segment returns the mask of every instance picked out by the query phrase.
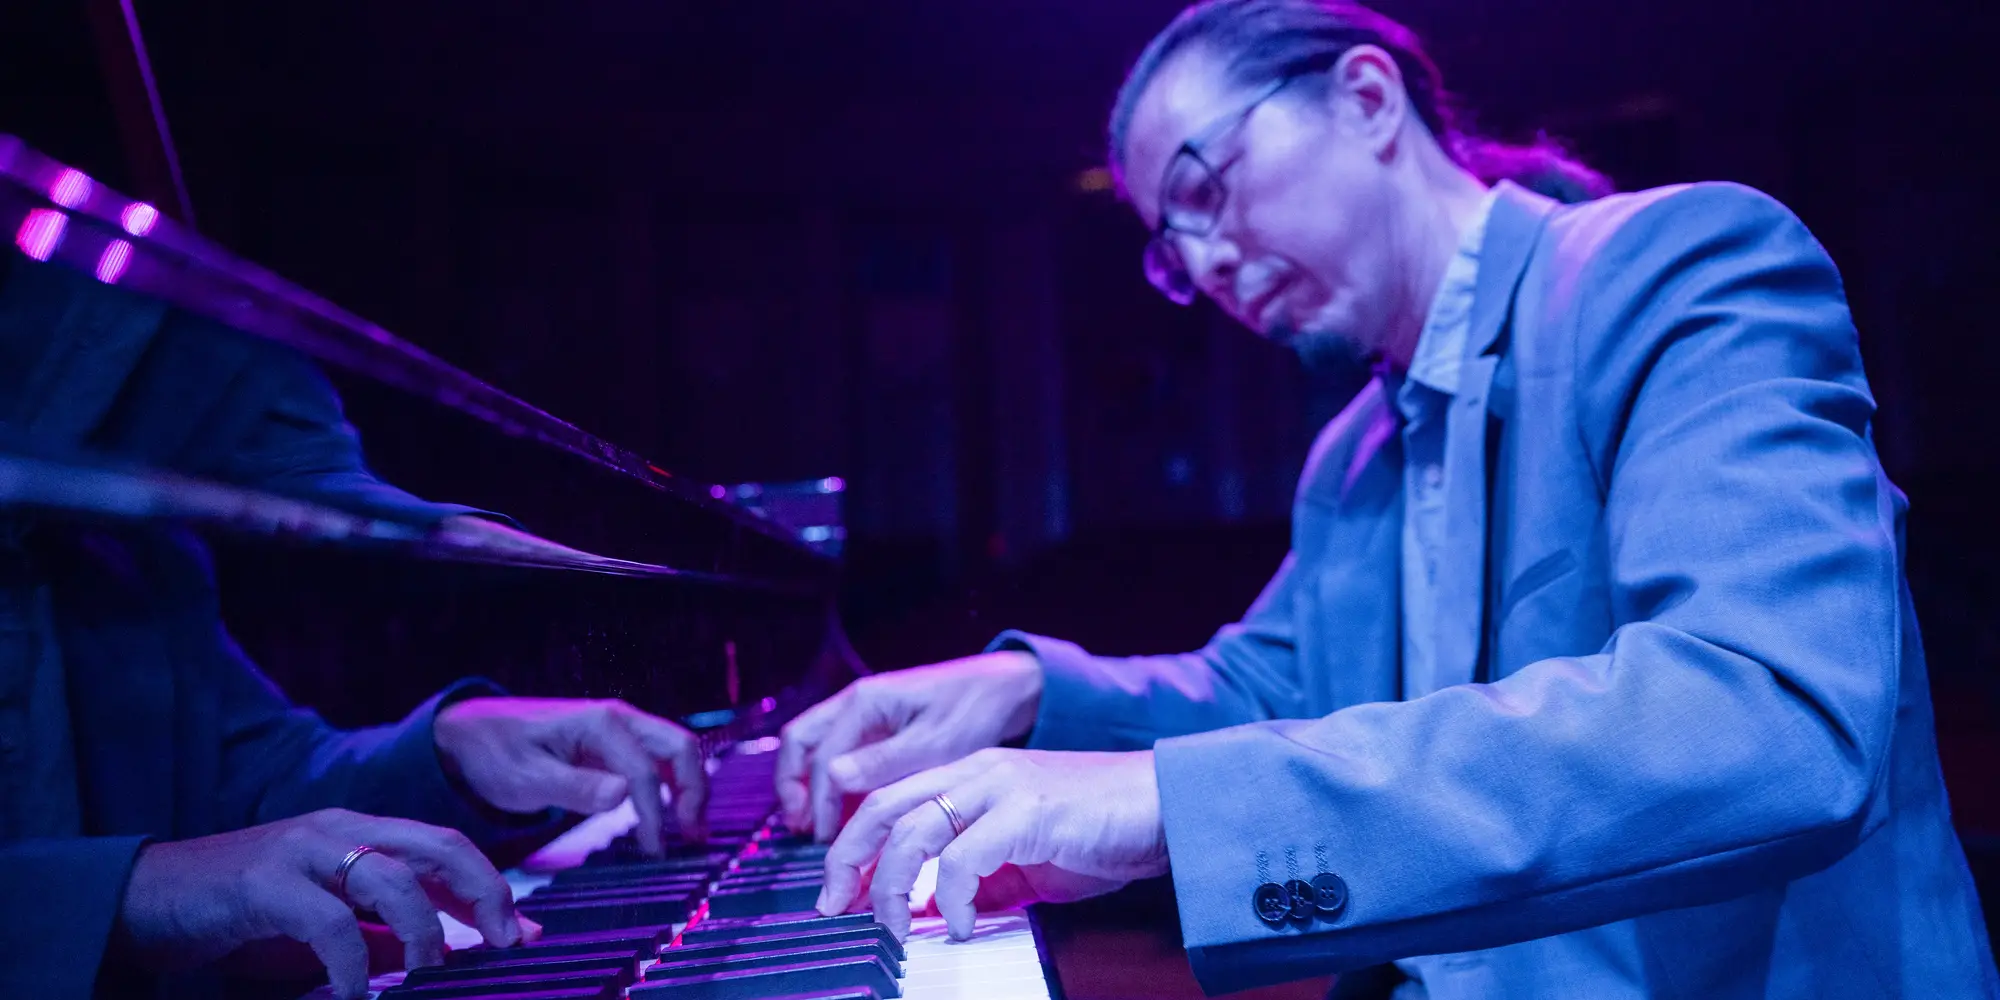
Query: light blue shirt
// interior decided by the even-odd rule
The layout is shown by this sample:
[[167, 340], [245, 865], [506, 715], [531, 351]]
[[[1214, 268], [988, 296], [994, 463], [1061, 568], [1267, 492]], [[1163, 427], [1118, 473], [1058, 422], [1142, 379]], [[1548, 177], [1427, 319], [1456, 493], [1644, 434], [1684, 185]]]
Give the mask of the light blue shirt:
[[1447, 489], [1444, 455], [1450, 403], [1457, 393], [1477, 284], [1480, 250], [1495, 197], [1489, 193], [1462, 235], [1460, 244], [1442, 277], [1396, 402], [1403, 419], [1405, 510], [1402, 534], [1402, 635], [1404, 691], [1418, 693], [1436, 690], [1435, 639], [1435, 584], [1438, 560], [1445, 544], [1445, 500]]

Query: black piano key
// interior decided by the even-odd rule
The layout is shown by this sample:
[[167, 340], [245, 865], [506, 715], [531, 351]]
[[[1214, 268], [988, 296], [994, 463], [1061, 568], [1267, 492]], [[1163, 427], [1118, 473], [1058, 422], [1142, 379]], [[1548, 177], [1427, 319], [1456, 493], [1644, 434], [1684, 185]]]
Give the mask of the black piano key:
[[701, 894], [707, 891], [709, 880], [704, 877], [689, 878], [677, 876], [672, 878], [646, 879], [624, 882], [583, 883], [574, 885], [557, 886], [551, 885], [522, 898], [520, 902], [532, 902], [569, 901], [626, 895]]
[[873, 941], [881, 943], [891, 957], [900, 962], [907, 958], [904, 947], [884, 925], [872, 924], [868, 926], [823, 928], [698, 940], [692, 944], [685, 940], [678, 946], [662, 950], [658, 956], [664, 961], [682, 961], [700, 958], [768, 950], [790, 945], [820, 942]]
[[483, 945], [449, 952], [446, 957], [446, 966], [478, 965], [536, 956], [552, 958], [570, 955], [628, 952], [637, 960], [650, 958], [673, 937], [672, 925], [648, 926], [573, 934], [547, 934], [538, 940], [506, 948], [495, 948]]
[[404, 983], [420, 985], [448, 981], [462, 981], [501, 975], [530, 974], [538, 975], [584, 973], [609, 974], [619, 980], [620, 986], [629, 985], [637, 976], [639, 957], [631, 952], [615, 952], [565, 956], [521, 956], [469, 966], [428, 966], [409, 970]]
[[[456, 997], [452, 1000], [616, 1000], [622, 991], [612, 990], [608, 998], [604, 987], [584, 987], [586, 988], [534, 990], [523, 992], [484, 993]], [[398, 995], [385, 992], [381, 995], [396, 1000]]]
[[768, 887], [753, 887], [742, 890], [719, 889], [708, 897], [710, 915], [721, 918], [746, 917], [808, 910], [816, 904], [822, 887], [818, 881], [797, 884], [783, 883]]
[[820, 929], [879, 926], [871, 913], [841, 914], [829, 917], [812, 911], [798, 911], [745, 918], [723, 919], [711, 918], [686, 929], [681, 936], [683, 943], [762, 934], [801, 932]]
[[752, 888], [771, 888], [808, 883], [818, 885], [823, 883], [824, 872], [818, 869], [804, 870], [790, 870], [766, 872], [732, 873], [724, 877], [718, 884], [718, 889], [739, 891]]
[[796, 834], [791, 832], [781, 824], [773, 827], [773, 834], [760, 842], [760, 849], [778, 851], [804, 849], [820, 849], [823, 854], [825, 845], [818, 844], [810, 833]]
[[565, 933], [607, 930], [623, 927], [652, 926], [686, 922], [699, 900], [684, 894], [674, 893], [655, 896], [641, 896], [615, 899], [536, 904], [532, 897], [517, 904], [517, 910], [540, 924], [551, 933]]
[[767, 1000], [880, 1000], [880, 995], [868, 988], [853, 989], [785, 995], [767, 998]]
[[866, 987], [884, 999], [902, 996], [899, 982], [878, 958], [862, 957], [824, 963], [734, 970], [703, 975], [654, 979], [650, 977], [629, 989], [627, 996], [635, 1000], [766, 1000], [773, 995], [835, 991]]
[[721, 872], [727, 863], [728, 855], [710, 855], [702, 859], [690, 859], [574, 868], [555, 873], [551, 878], [551, 885], [563, 886], [592, 882], [630, 880], [677, 875], [713, 875]]
[[674, 978], [743, 969], [809, 964], [823, 964], [851, 958], [870, 956], [880, 959], [895, 977], [902, 978], [902, 964], [876, 941], [844, 941], [785, 945], [767, 950], [697, 958], [679, 957], [674, 949], [664, 953], [660, 962], [648, 970], [648, 978]]
[[685, 860], [700, 861], [718, 853], [727, 859], [748, 839], [747, 834], [735, 837], [719, 836], [714, 840], [698, 844], [679, 843], [672, 837], [668, 838], [666, 849], [658, 856], [649, 853], [633, 839], [623, 838], [587, 855], [583, 867], [597, 867], [609, 865], [653, 863]]
[[739, 863], [739, 867], [756, 867], [807, 862], [823, 863], [827, 850], [826, 845], [814, 845], [809, 847], [766, 850], [761, 848], [755, 853], [744, 856]]
[[729, 874], [761, 875], [803, 871], [820, 872], [824, 870], [825, 862], [823, 858], [808, 858], [808, 859], [776, 861], [758, 864], [743, 864], [732, 870]]
[[473, 978], [424, 984], [403, 983], [381, 992], [379, 1000], [461, 1000], [473, 997], [494, 997], [560, 990], [582, 990], [581, 996], [618, 1000], [624, 987], [619, 978], [611, 975], [582, 973], [542, 975], [524, 974]]

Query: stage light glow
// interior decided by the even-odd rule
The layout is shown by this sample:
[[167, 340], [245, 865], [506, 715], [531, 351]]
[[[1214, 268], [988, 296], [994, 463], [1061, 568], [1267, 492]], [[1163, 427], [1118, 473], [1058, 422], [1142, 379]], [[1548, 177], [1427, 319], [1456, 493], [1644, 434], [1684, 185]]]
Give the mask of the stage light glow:
[[108, 244], [100, 257], [95, 272], [97, 279], [107, 284], [114, 284], [122, 277], [130, 263], [132, 248], [131, 244], [123, 240], [114, 240]]
[[136, 237], [143, 237], [149, 234], [155, 226], [159, 218], [159, 211], [148, 203], [139, 202], [126, 207], [121, 214], [121, 223], [126, 232]]
[[16, 245], [28, 256], [38, 261], [48, 261], [60, 244], [66, 231], [68, 218], [65, 213], [49, 209], [35, 209], [28, 214], [17, 231], [15, 239]]
[[85, 202], [94, 188], [94, 183], [88, 176], [73, 168], [65, 168], [50, 186], [49, 195], [52, 201], [66, 208], [76, 208]]

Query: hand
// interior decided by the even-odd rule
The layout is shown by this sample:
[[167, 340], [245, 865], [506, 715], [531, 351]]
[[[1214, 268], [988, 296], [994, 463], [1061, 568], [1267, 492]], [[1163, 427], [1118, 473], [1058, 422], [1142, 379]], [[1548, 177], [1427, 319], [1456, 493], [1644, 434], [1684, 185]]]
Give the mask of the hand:
[[1009, 650], [859, 679], [834, 697], [806, 711], [784, 727], [776, 775], [777, 791], [787, 824], [796, 831], [813, 830], [821, 842], [832, 840], [839, 827], [844, 795], [868, 793], [924, 769], [939, 766], [1029, 732], [1041, 701], [1042, 671], [1032, 654]]
[[623, 702], [497, 697], [467, 699], [440, 711], [434, 724], [435, 740], [445, 766], [486, 802], [506, 812], [529, 813], [553, 806], [588, 815], [614, 808], [629, 795], [638, 815], [637, 835], [643, 849], [656, 854], [664, 851], [660, 786], [663, 778], [671, 791], [680, 830], [693, 841], [706, 839], [707, 778], [697, 737], [678, 725], [642, 712]]
[[[147, 845], [135, 860], [120, 913], [122, 932], [145, 964], [162, 970], [200, 966], [259, 942], [282, 938], [306, 943], [326, 968], [336, 995], [352, 998], [366, 995], [370, 962], [355, 906], [375, 911], [402, 942], [406, 967], [440, 964], [445, 948], [439, 909], [479, 930], [487, 942], [500, 947], [518, 944], [528, 929], [515, 914], [510, 889], [485, 856], [460, 832], [405, 820], [373, 817], [335, 809], [213, 836]], [[345, 899], [333, 895], [335, 871], [350, 851], [363, 844], [375, 849], [349, 868]]]
[[[826, 916], [844, 912], [859, 901], [864, 871], [874, 866], [869, 894], [876, 918], [901, 938], [907, 934], [911, 918], [909, 897], [921, 866], [932, 856], [940, 859], [934, 903], [956, 939], [972, 934], [977, 896], [991, 901], [996, 888], [1016, 897], [1004, 902], [1069, 901], [1109, 892], [1132, 880], [1166, 873], [1168, 856], [1152, 753], [1067, 753], [988, 749], [948, 766], [919, 774], [870, 794], [827, 853], [824, 888], [817, 908]], [[955, 837], [943, 808], [931, 799], [946, 792], [966, 829]], [[1004, 871], [1006, 884], [982, 893], [982, 880]]]

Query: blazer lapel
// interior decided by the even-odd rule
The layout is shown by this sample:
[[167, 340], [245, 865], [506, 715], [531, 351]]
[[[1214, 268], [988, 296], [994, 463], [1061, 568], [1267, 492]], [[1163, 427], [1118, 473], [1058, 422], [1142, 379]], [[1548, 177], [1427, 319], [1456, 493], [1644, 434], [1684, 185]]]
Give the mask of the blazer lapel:
[[[1484, 623], [1489, 487], [1488, 448], [1498, 420], [1488, 418], [1495, 375], [1507, 346], [1509, 320], [1515, 296], [1545, 222], [1555, 203], [1502, 181], [1481, 251], [1479, 273], [1459, 389], [1448, 420], [1446, 450], [1445, 550], [1439, 564], [1436, 593], [1436, 667], [1439, 687], [1471, 683], [1478, 674]], [[1411, 698], [1429, 692], [1410, 692]]]

